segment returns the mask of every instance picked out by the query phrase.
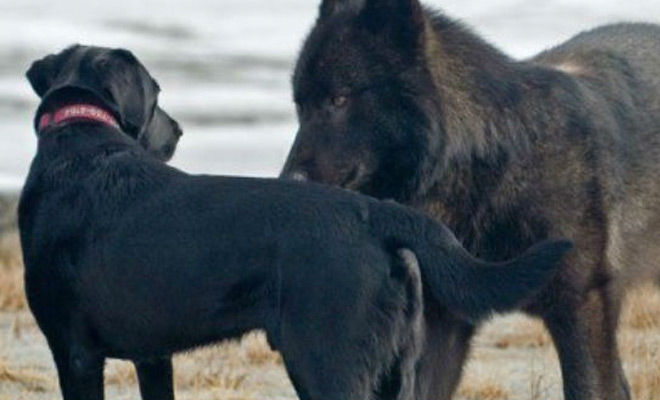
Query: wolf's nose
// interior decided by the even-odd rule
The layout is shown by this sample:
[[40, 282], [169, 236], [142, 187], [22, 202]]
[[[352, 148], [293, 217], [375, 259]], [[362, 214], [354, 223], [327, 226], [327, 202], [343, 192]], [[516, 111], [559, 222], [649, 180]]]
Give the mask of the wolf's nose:
[[285, 174], [280, 178], [282, 178], [286, 180], [291, 180], [295, 181], [304, 182], [309, 180], [309, 177], [307, 173], [303, 171], [294, 171]]

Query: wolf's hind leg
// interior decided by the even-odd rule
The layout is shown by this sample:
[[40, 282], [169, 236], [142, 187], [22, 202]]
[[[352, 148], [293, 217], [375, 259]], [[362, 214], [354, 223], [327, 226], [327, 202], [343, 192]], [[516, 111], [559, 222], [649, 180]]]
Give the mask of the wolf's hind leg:
[[581, 313], [588, 322], [587, 329], [590, 351], [598, 374], [600, 399], [607, 400], [627, 400], [631, 399], [628, 383], [624, 373], [618, 350], [616, 335], [622, 300], [621, 294], [608, 285], [593, 290], [589, 293], [586, 303], [582, 308]]

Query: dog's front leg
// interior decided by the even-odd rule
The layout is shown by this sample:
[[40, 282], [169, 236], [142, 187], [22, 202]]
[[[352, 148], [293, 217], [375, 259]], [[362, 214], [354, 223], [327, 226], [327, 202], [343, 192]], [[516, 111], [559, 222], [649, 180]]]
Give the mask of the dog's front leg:
[[59, 380], [62, 393], [64, 400], [103, 400], [104, 396], [103, 370], [104, 366], [104, 358], [91, 355], [86, 351], [56, 344], [51, 343], [51, 347], [58, 372]]
[[137, 372], [141, 395], [143, 400], [174, 400], [173, 377], [173, 370], [171, 357], [166, 358], [136, 362], [135, 365]]

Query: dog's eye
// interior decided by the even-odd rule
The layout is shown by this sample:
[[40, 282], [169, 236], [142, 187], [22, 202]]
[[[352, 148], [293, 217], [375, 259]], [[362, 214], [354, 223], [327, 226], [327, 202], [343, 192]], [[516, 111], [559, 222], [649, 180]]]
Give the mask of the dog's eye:
[[341, 108], [347, 105], [348, 101], [348, 96], [344, 95], [337, 95], [332, 98], [332, 102], [333, 106], [337, 108]]

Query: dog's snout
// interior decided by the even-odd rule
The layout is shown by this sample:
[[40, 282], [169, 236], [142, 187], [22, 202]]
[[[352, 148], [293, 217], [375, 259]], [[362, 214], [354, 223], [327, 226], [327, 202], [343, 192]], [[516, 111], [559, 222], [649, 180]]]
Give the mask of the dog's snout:
[[183, 132], [178, 122], [174, 120], [171, 120], [170, 122], [173, 131], [177, 137], [181, 137], [183, 134]]

